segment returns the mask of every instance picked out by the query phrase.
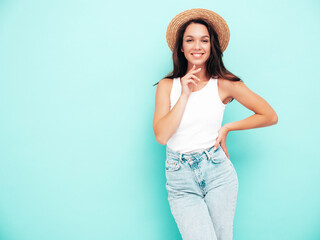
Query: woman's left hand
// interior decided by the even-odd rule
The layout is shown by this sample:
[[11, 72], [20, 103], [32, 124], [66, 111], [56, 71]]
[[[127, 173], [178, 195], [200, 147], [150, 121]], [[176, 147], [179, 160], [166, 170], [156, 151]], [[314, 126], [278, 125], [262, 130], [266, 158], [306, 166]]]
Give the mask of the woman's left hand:
[[214, 146], [214, 150], [215, 150], [219, 147], [219, 143], [221, 147], [224, 151], [227, 157], [229, 158], [229, 155], [227, 150], [226, 141], [227, 135], [229, 132], [228, 128], [225, 125], [221, 127], [218, 132], [218, 137], [216, 138], [216, 142]]

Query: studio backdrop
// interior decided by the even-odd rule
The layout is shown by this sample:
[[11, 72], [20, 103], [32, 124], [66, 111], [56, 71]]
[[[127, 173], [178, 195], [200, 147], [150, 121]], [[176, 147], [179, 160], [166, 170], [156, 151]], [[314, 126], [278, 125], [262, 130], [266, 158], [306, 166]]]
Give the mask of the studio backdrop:
[[[41, 0], [1, 0], [0, 6], [0, 240], [125, 240], [176, 240], [181, 238], [168, 204], [165, 186], [165, 146], [157, 144], [153, 132], [152, 125], [156, 87], [152, 86], [172, 70], [171, 52], [166, 43], [165, 34], [168, 23], [179, 12], [193, 8], [205, 8], [215, 11], [225, 19], [230, 28], [231, 38], [223, 58], [227, 68], [242, 79], [249, 88], [267, 100], [279, 116], [278, 124], [270, 127], [230, 132], [227, 139], [228, 152], [239, 177], [239, 192], [234, 224], [234, 240], [320, 240], [320, 211], [319, 104], [320, 71], [319, 67], [320, 43], [320, 4], [319, 0], [293, 1], [286, 0], [256, 1], [217, 0], [139, 1], [70, 0], [45, 1]], [[226, 106], [223, 124], [240, 120], [254, 114], [235, 100]]]

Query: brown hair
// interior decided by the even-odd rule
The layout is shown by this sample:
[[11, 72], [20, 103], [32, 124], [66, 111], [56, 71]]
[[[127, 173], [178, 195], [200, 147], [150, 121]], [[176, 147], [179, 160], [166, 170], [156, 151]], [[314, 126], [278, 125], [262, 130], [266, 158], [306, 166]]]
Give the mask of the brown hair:
[[[175, 43], [172, 51], [173, 67], [173, 71], [165, 76], [164, 78], [171, 78], [171, 79], [183, 76], [187, 73], [188, 62], [184, 55], [180, 50], [182, 46], [182, 41], [184, 33], [188, 25], [192, 23], [198, 23], [203, 25], [207, 27], [209, 33], [210, 39], [210, 55], [206, 63], [207, 74], [211, 77], [217, 77], [222, 78], [233, 81], [241, 81], [243, 82], [240, 78], [233, 74], [225, 68], [222, 58], [223, 56], [217, 34], [212, 25], [204, 19], [200, 18], [196, 19], [192, 19], [188, 21], [179, 28], [177, 32], [177, 39]], [[153, 86], [157, 85], [160, 82], [156, 82]], [[233, 97], [229, 102], [234, 101]]]

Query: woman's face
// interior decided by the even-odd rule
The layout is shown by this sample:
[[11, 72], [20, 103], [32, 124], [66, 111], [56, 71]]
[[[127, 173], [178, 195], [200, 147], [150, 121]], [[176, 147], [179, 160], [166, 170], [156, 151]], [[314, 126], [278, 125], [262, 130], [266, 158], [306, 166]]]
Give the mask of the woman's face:
[[210, 39], [208, 31], [206, 26], [203, 25], [198, 23], [192, 23], [187, 26], [187, 27], [184, 33], [182, 43], [182, 47], [181, 51], [184, 52], [185, 57], [188, 61], [188, 69], [194, 65], [194, 64], [199, 67], [204, 66], [210, 55]]

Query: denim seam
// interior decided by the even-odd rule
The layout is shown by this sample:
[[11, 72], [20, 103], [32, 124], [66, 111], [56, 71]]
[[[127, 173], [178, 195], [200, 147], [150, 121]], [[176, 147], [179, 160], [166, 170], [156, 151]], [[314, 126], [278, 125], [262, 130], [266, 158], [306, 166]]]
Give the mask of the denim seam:
[[236, 177], [236, 181], [234, 185], [234, 192], [235, 192], [233, 200], [233, 208], [232, 212], [233, 214], [233, 218], [235, 217], [236, 201], [238, 193], [238, 179], [236, 171], [233, 165], [232, 164], [231, 162], [230, 164]]
[[[193, 165], [194, 161], [191, 159], [189, 159], [187, 160], [188, 164], [189, 165], [193, 175], [194, 179], [194, 180], [197, 184], [198, 185], [200, 190], [202, 193], [202, 197], [206, 196], [205, 195], [205, 189], [204, 189], [200, 186], [200, 182], [204, 181], [204, 179], [202, 179], [202, 180], [198, 178], [197, 173], [196, 173], [194, 168]], [[196, 164], [198, 164], [202, 161], [196, 161]]]

